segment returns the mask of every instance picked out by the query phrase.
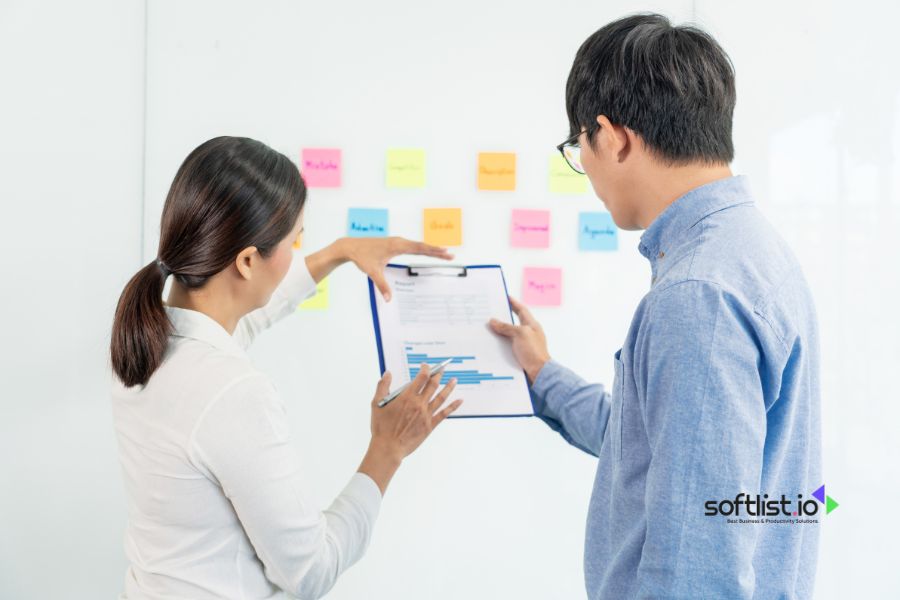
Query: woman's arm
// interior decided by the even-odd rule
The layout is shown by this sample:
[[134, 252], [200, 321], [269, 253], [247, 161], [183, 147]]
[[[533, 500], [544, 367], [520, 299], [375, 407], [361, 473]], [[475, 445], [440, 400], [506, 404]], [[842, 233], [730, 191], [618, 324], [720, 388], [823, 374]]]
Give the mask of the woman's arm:
[[247, 314], [239, 320], [234, 332], [234, 337], [242, 347], [247, 348], [260, 332], [293, 312], [298, 304], [315, 293], [315, 285], [343, 263], [352, 262], [374, 281], [379, 290], [389, 299], [390, 291], [383, 274], [385, 265], [394, 257], [403, 254], [413, 254], [448, 259], [453, 257], [446, 249], [398, 237], [384, 238], [340, 238], [328, 246], [303, 258], [295, 257], [287, 274], [266, 305]]
[[252, 373], [229, 384], [205, 410], [192, 432], [188, 447], [193, 462], [208, 478], [217, 483], [231, 503], [242, 526], [265, 569], [266, 578], [296, 597], [313, 599], [323, 596], [334, 584], [339, 575], [362, 556], [370, 540], [385, 489], [404, 457], [413, 452], [462, 401], [447, 402], [456, 382], [452, 380], [438, 393], [438, 377], [429, 378], [429, 368], [425, 366], [412, 385], [385, 408], [377, 408], [377, 401], [389, 391], [390, 374], [381, 378], [372, 402], [372, 436], [369, 449], [358, 470], [328, 508], [321, 511], [313, 501], [292, 441], [284, 404], [269, 381], [261, 374]]

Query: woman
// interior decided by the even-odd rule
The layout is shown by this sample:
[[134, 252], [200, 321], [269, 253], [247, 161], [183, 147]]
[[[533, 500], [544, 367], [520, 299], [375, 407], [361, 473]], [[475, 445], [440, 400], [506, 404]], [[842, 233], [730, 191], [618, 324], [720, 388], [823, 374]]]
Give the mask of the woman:
[[[129, 562], [123, 598], [279, 598], [282, 589], [303, 599], [322, 597], [340, 574], [361, 557], [368, 543], [384, 491], [400, 464], [461, 401], [457, 400], [442, 408], [454, 387], [452, 379], [441, 391], [425, 365], [410, 388], [384, 409], [373, 404], [390, 390], [389, 372], [378, 382], [372, 406], [371, 441], [357, 472], [327, 510], [321, 511], [310, 502], [290, 440], [284, 404], [266, 376], [252, 367], [244, 350], [261, 330], [294, 311], [297, 304], [315, 291], [315, 283], [349, 260], [373, 279], [387, 299], [390, 294], [382, 269], [393, 255], [414, 253], [448, 259], [447, 250], [403, 239], [342, 239], [303, 260], [292, 260], [292, 244], [301, 233], [306, 188], [296, 167], [285, 156], [248, 138], [219, 137], [202, 144], [187, 157], [175, 176], [163, 210], [158, 257], [132, 277], [119, 299], [112, 332], [113, 411], [129, 507], [125, 546]], [[174, 277], [167, 302], [163, 304], [162, 291], [168, 275]]]

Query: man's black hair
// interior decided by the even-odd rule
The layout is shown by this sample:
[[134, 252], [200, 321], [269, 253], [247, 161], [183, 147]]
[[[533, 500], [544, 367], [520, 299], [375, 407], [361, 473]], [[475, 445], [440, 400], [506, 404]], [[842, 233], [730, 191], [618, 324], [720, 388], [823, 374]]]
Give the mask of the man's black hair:
[[652, 152], [666, 164], [675, 165], [699, 162], [709, 164], [730, 163], [733, 158], [732, 119], [735, 102], [734, 69], [729, 57], [709, 34], [693, 26], [673, 26], [666, 17], [656, 14], [640, 14], [626, 17], [610, 23], [591, 35], [578, 50], [566, 86], [566, 105], [571, 135], [586, 128], [591, 145], [597, 129], [597, 116], [604, 115], [614, 124], [625, 126], [637, 133]]

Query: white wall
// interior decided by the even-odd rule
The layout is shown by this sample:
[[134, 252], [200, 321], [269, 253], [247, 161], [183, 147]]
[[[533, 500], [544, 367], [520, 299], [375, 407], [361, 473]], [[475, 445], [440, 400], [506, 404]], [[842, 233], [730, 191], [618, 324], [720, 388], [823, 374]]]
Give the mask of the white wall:
[[[900, 531], [876, 505], [897, 497], [896, 464], [900, 455], [893, 431], [900, 411], [890, 378], [900, 357], [900, 321], [893, 312], [900, 287], [896, 236], [900, 207], [900, 43], [889, 29], [899, 10], [874, 3], [678, 2], [452, 2], [151, 2], [145, 20], [142, 3], [3, 4], [0, 13], [4, 89], [0, 148], [7, 187], [3, 196], [4, 310], [13, 317], [3, 349], [2, 514], [9, 516], [0, 537], [0, 598], [58, 594], [79, 598], [114, 597], [124, 574], [121, 539], [125, 515], [106, 394], [105, 354], [112, 308], [125, 280], [156, 252], [160, 208], [176, 167], [195, 145], [219, 133], [254, 136], [297, 159], [301, 146], [338, 146], [344, 150], [345, 186], [338, 190], [311, 190], [304, 249], [317, 248], [344, 232], [347, 206], [390, 207], [392, 233], [419, 237], [424, 206], [463, 206], [465, 218], [461, 261], [501, 261], [516, 294], [522, 265], [564, 265], [564, 308], [539, 310], [556, 357], [591, 379], [611, 381], [611, 355], [621, 344], [633, 308], [648, 286], [649, 271], [636, 250], [638, 234], [623, 234], [616, 254], [577, 253], [571, 233], [579, 210], [603, 210], [595, 198], [556, 196], [546, 193], [546, 156], [566, 134], [562, 87], [576, 47], [605, 21], [635, 10], [661, 10], [677, 20], [696, 20], [713, 32], [733, 58], [738, 74], [735, 170], [750, 175], [760, 206], [794, 246], [816, 294], [822, 329], [826, 485], [842, 506], [824, 524], [817, 598], [880, 597], [900, 587], [889, 544]], [[535, 420], [450, 421], [403, 467], [388, 494], [369, 554], [339, 582], [329, 598], [582, 598], [581, 543], [594, 463]], [[261, 338], [252, 353], [287, 398], [297, 444], [320, 502], [327, 503], [355, 469], [367, 442], [367, 411], [378, 369], [362, 275], [347, 267], [332, 277], [332, 305], [325, 313], [300, 313]], [[427, 150], [428, 186], [422, 191], [384, 190], [383, 155], [388, 146], [418, 146]], [[509, 210], [520, 206], [552, 209], [552, 246], [547, 252], [510, 249], [507, 242]], [[482, 150], [516, 151], [519, 162], [518, 190], [509, 194], [474, 191], [475, 153]], [[146, 97], [143, 45], [145, 23], [148, 33]], [[146, 144], [141, 124], [146, 99]]]
[[49, 3], [3, 0], [0, 6], [0, 146], [2, 289], [0, 307], [4, 318], [0, 362], [0, 598], [13, 600], [42, 597], [91, 598], [114, 597], [126, 567], [122, 547], [125, 507], [109, 405], [107, 355], [112, 312], [122, 287], [138, 266], [140, 257], [141, 207], [144, 4], [117, 0]]

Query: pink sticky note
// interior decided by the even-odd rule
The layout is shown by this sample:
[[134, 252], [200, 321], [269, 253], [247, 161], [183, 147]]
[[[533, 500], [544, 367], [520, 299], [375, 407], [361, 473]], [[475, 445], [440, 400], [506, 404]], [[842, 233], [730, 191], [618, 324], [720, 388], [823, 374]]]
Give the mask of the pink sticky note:
[[518, 247], [545, 248], [549, 247], [550, 212], [545, 210], [535, 210], [513, 209], [511, 223], [511, 246]]
[[523, 273], [523, 285], [522, 294], [523, 300], [526, 304], [536, 306], [559, 306], [561, 302], [562, 272], [561, 268], [548, 268], [526, 267]]
[[341, 187], [341, 149], [302, 148], [300, 170], [307, 187]]

